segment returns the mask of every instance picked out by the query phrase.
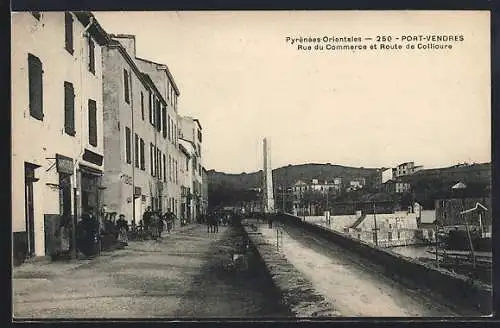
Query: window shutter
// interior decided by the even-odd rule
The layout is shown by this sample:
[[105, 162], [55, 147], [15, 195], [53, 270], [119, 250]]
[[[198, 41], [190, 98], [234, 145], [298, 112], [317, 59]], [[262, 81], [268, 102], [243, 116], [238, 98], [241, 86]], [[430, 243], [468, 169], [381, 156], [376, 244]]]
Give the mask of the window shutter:
[[129, 96], [129, 84], [128, 71], [126, 70], [122, 71], [124, 72], [123, 76], [124, 80], [124, 93], [125, 101], [128, 105], [130, 103]]
[[144, 95], [142, 91], [141, 93], [141, 111], [142, 119], [143, 121], [145, 117], [144, 112]]
[[168, 116], [167, 119], [167, 126], [168, 140], [171, 140], [170, 127], [170, 116]]
[[167, 181], [166, 170], [166, 157], [164, 153], [163, 156], [163, 179], [165, 183]]
[[144, 141], [141, 137], [140, 142], [140, 162], [141, 170], [145, 170], [145, 152]]
[[64, 84], [65, 97], [64, 100], [64, 111], [65, 123], [64, 127], [67, 134], [73, 136], [75, 135], [75, 131], [74, 102], [74, 96], [75, 98], [73, 84], [65, 81]]
[[158, 132], [161, 132], [161, 107], [160, 109], [161, 104], [159, 99], [158, 98], [155, 108], [156, 106], [156, 127]]
[[28, 58], [29, 98], [29, 103], [30, 115], [35, 118], [42, 121], [44, 116], [43, 111], [43, 71], [42, 64], [39, 58], [29, 53]]
[[73, 43], [73, 18], [71, 14], [72, 13], [66, 12], [65, 15], [65, 49], [71, 54], [75, 53], [74, 52]]
[[151, 92], [149, 92], [149, 121], [152, 125], [153, 123], [153, 96]]
[[135, 148], [134, 146], [135, 152], [134, 156], [135, 160], [135, 165], [138, 169], [139, 167], [139, 160], [140, 156], [139, 151], [139, 138], [137, 134], [135, 134], [135, 143], [134, 141]]
[[95, 147], [97, 146], [97, 113], [96, 102], [93, 100], [89, 99], [88, 104], [88, 110], [89, 118], [88, 116], [89, 137], [89, 144]]
[[167, 119], [166, 106], [162, 106], [162, 119], [163, 137], [166, 138], [167, 136], [167, 126], [166, 121]]
[[95, 46], [93, 41], [89, 35], [88, 39], [89, 43], [89, 71], [93, 74], [95, 74]]
[[126, 163], [129, 164], [131, 163], [131, 132], [130, 128], [126, 127], [125, 130], [125, 135], [126, 133], [125, 139], [126, 157]]
[[150, 157], [151, 171], [151, 175], [154, 176], [154, 147], [152, 143], [150, 143]]

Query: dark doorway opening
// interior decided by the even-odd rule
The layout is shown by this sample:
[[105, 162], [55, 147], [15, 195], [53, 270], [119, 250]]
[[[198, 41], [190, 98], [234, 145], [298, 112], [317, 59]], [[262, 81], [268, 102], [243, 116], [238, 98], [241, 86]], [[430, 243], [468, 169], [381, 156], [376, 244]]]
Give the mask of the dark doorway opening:
[[35, 233], [34, 206], [34, 189], [33, 191], [34, 183], [39, 180], [35, 177], [35, 169], [39, 166], [28, 163], [25, 163], [25, 220], [27, 236], [27, 256], [30, 257], [35, 255]]

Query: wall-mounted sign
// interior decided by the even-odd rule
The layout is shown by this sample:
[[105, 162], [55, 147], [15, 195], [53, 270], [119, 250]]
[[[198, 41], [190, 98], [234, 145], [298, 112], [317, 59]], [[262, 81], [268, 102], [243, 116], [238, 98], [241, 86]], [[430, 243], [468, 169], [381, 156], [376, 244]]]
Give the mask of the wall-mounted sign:
[[121, 180], [126, 184], [130, 185], [134, 184], [132, 182], [132, 177], [125, 174], [124, 173], [121, 177]]
[[73, 159], [59, 154], [56, 154], [56, 162], [57, 172], [72, 175], [74, 170], [74, 166]]

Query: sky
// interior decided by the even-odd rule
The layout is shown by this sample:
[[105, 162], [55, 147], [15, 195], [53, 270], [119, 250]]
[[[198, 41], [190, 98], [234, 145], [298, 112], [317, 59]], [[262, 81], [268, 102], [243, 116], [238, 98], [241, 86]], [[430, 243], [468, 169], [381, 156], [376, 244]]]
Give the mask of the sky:
[[[199, 118], [203, 129], [203, 163], [206, 168], [229, 173], [253, 172], [262, 168], [262, 140], [265, 136], [269, 141], [272, 167], [309, 163], [328, 163], [359, 167], [392, 167], [403, 162], [412, 161], [427, 168], [443, 167], [465, 162], [491, 162], [490, 41], [489, 12], [338, 12], [331, 11], [229, 12], [94, 12], [96, 18], [108, 33], [135, 34], [137, 56], [168, 65], [181, 92], [178, 103], [180, 114]], [[357, 43], [320, 43], [335, 45], [366, 44], [368, 50], [326, 50], [318, 51], [301, 50], [285, 38], [308, 37], [360, 37], [364, 41]], [[402, 42], [402, 36], [463, 36], [463, 41], [430, 42], [436, 44], [452, 44], [452, 49], [431, 50], [405, 49], [406, 45], [429, 44], [427, 41]], [[391, 44], [402, 45], [403, 50], [385, 49], [369, 50], [377, 36], [392, 36]]]

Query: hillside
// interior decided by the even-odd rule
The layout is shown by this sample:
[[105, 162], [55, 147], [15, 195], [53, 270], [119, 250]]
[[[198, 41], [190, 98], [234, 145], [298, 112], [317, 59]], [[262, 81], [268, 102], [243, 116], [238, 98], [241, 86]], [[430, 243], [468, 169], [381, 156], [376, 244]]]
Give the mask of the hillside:
[[[289, 165], [285, 167], [278, 168], [273, 170], [273, 180], [275, 186], [284, 185], [289, 186], [298, 180], [310, 181], [311, 179], [330, 180], [336, 177], [340, 177], [347, 179], [362, 177], [368, 178], [374, 175], [378, 169], [358, 168], [327, 164], [303, 164], [301, 165]], [[215, 187], [218, 186], [223, 186], [228, 188], [243, 189], [256, 188], [261, 187], [262, 175], [262, 170], [252, 173], [230, 174], [208, 170], [209, 186]]]
[[[490, 191], [491, 185], [491, 163], [484, 163], [462, 166], [456, 166], [444, 168], [422, 170], [402, 179], [412, 184], [413, 194], [411, 198], [421, 203], [427, 208], [432, 208], [436, 198], [451, 196], [451, 186], [460, 180], [467, 185], [467, 194], [471, 196], [487, 195]], [[273, 170], [273, 179], [275, 187], [283, 185], [289, 186], [298, 180], [310, 181], [312, 179], [326, 180], [336, 177], [341, 177], [347, 180], [363, 176], [367, 180], [368, 188], [354, 193], [345, 194], [341, 197], [343, 201], [356, 199], [371, 198], [376, 194], [369, 194], [369, 184], [374, 181], [377, 174], [377, 169], [371, 168], [358, 168], [327, 164], [305, 164], [301, 165], [291, 165]], [[262, 171], [249, 173], [231, 174], [208, 170], [209, 197], [211, 205], [225, 204], [232, 204], [247, 200], [256, 200], [260, 196], [256, 193], [247, 190], [261, 187]]]

